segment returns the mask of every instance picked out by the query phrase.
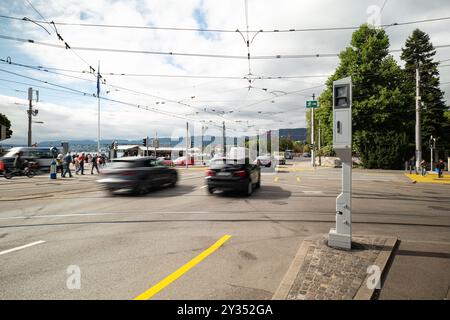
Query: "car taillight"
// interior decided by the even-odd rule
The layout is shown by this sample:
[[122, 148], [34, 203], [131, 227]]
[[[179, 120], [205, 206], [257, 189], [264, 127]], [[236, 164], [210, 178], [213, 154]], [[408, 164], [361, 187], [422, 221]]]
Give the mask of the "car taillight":
[[239, 177], [245, 177], [247, 176], [247, 172], [244, 170], [240, 170], [242, 171], [238, 171], [234, 172], [234, 176]]
[[120, 175], [127, 176], [132, 176], [136, 174], [134, 171], [123, 171], [125, 172], [121, 172]]
[[215, 171], [211, 170], [207, 170], [205, 173], [206, 176], [215, 176], [216, 172], [215, 174]]
[[4, 167], [4, 162], [0, 160], [0, 170], [2, 170], [3, 172], [5, 165]]

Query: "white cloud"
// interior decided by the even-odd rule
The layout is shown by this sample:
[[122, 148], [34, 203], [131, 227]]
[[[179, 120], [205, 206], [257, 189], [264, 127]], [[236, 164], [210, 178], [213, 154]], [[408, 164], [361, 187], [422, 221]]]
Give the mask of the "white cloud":
[[[256, 80], [249, 92], [246, 80], [125, 77], [104, 75], [107, 82], [147, 93], [143, 95], [109, 89], [108, 97], [151, 107], [197, 119], [215, 120], [219, 125], [223, 118], [200, 112], [203, 108], [234, 112], [225, 116], [229, 126], [240, 127], [233, 120], [247, 120], [258, 126], [275, 127], [305, 127], [305, 96], [293, 95], [278, 98], [268, 91], [289, 92], [316, 86], [325, 82], [324, 78], [281, 80]], [[102, 0], [34, 0], [33, 4], [48, 20], [78, 22], [91, 23], [180, 27], [198, 27], [193, 12], [200, 7], [209, 29], [246, 30], [243, 0], [124, 1]], [[248, 54], [245, 44], [239, 33], [226, 33], [208, 40], [199, 32], [125, 29], [92, 28], [69, 26], [58, 26], [58, 31], [71, 46], [118, 48], [122, 49], [241, 55]], [[381, 6], [384, 1], [363, 1], [357, 0], [333, 1], [249, 0], [249, 28], [263, 30], [332, 26], [356, 26], [367, 21], [367, 7], [374, 4]], [[135, 54], [124, 54], [87, 51], [76, 52], [95, 67], [101, 60], [101, 72], [245, 76], [248, 72], [247, 60], [202, 58]], [[39, 119], [46, 122], [45, 126], [35, 125], [35, 136], [37, 140], [86, 137], [96, 139], [97, 104], [95, 99], [68, 95], [64, 101], [54, 99], [56, 93], [42, 89]], [[281, 33], [259, 33], [251, 45], [251, 55], [338, 53], [349, 43], [352, 31], [331, 31], [327, 32]], [[130, 107], [102, 101], [102, 137], [115, 138], [137, 138], [156, 131], [169, 137], [174, 127], [184, 127], [184, 121]], [[251, 62], [252, 73], [259, 75], [328, 75], [337, 66], [338, 58], [316, 59], [255, 60]], [[388, 2], [381, 18], [382, 23], [416, 20], [450, 15], [450, 3], [443, 1], [396, 0]], [[2, 46], [13, 47], [41, 65], [68, 69], [87, 70], [87, 66], [70, 51], [1, 40]], [[392, 48], [399, 49], [414, 28], [419, 27], [430, 34], [434, 44], [446, 44], [449, 38], [448, 21], [427, 24], [388, 28]], [[2, 112], [8, 114], [14, 125], [14, 135], [19, 139], [24, 139], [26, 132], [26, 114], [14, 104], [15, 99], [0, 95]], [[21, 37], [60, 44], [55, 35], [51, 37], [36, 25], [15, 21], [8, 33]], [[15, 69], [25, 74], [55, 82], [91, 93], [95, 92], [95, 81], [91, 83], [65, 77]], [[40, 19], [30, 7], [14, 3], [6, 14]], [[156, 104], [162, 100], [151, 95], [188, 103], [196, 107], [191, 108], [172, 103]], [[437, 59], [450, 58], [450, 49], [438, 50]], [[450, 81], [449, 68], [442, 70], [442, 82]], [[320, 94], [320, 89], [304, 91], [305, 95]], [[291, 109], [289, 113], [274, 115], [267, 112], [278, 112]], [[247, 105], [264, 99], [268, 100], [251, 107]], [[95, 80], [94, 76], [83, 76]]]

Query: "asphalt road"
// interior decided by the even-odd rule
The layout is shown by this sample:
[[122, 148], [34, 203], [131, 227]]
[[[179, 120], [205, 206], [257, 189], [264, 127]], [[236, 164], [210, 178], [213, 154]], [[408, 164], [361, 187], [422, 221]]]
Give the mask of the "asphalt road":
[[[203, 252], [225, 235], [232, 236], [223, 245], [156, 294], [152, 299], [271, 299], [304, 237], [327, 233], [334, 224], [335, 198], [340, 192], [341, 170], [328, 168], [311, 169], [306, 162], [296, 161], [277, 174], [263, 174], [261, 188], [250, 197], [233, 194], [208, 195], [204, 186], [203, 169], [180, 169], [180, 181], [176, 188], [160, 189], [139, 197], [120, 195], [111, 197], [96, 185], [96, 176], [87, 175], [70, 179], [52, 181], [47, 177], [0, 179], [0, 299], [133, 299], [171, 274]], [[450, 280], [450, 186], [414, 184], [400, 172], [353, 170], [353, 233], [357, 234], [397, 236], [402, 242], [399, 249], [403, 254], [395, 258], [380, 298], [440, 298], [447, 294]], [[67, 284], [72, 266], [81, 272], [80, 289], [69, 289]], [[423, 272], [431, 266], [433, 270], [424, 279]]]

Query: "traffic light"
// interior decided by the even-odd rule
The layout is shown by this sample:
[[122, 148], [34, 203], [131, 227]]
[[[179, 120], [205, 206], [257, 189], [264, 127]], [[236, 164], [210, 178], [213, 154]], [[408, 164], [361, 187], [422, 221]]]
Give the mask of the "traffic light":
[[148, 142], [147, 138], [143, 138], [143, 146], [145, 146], [146, 147]]

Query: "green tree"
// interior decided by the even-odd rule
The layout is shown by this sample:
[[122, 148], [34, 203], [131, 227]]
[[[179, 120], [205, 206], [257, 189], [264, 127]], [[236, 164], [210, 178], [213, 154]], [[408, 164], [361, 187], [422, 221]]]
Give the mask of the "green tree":
[[[405, 82], [407, 90], [408, 103], [411, 105], [411, 109], [415, 110], [416, 80], [416, 68], [419, 68], [420, 78], [420, 94], [424, 108], [422, 111], [422, 149], [426, 151], [429, 147], [430, 136], [439, 137], [438, 144], [441, 148], [441, 154], [445, 150], [450, 150], [450, 126], [444, 114], [448, 109], [445, 103], [444, 93], [440, 88], [440, 77], [438, 67], [439, 63], [434, 61], [434, 57], [436, 52], [431, 42], [428, 34], [416, 28], [406, 41], [405, 46], [402, 50], [401, 58], [405, 61]], [[427, 157], [428, 153], [424, 152], [424, 157]]]
[[284, 137], [281, 137], [279, 143], [279, 147], [280, 151], [291, 150], [293, 150], [294, 146], [294, 144], [292, 140], [288, 138]]
[[3, 114], [0, 113], [0, 124], [7, 127], [7, 131], [6, 136], [7, 138], [11, 138], [13, 131], [11, 129], [11, 123], [9, 119]]
[[351, 76], [353, 84], [353, 105], [352, 109], [353, 125], [353, 151], [361, 157], [362, 165], [368, 168], [401, 168], [405, 159], [409, 158], [407, 147], [408, 133], [411, 129], [413, 113], [411, 113], [405, 97], [403, 83], [404, 75], [401, 69], [389, 52], [389, 38], [384, 30], [375, 28], [365, 24], [352, 34], [351, 45], [339, 54], [340, 64], [335, 72], [327, 81], [327, 89], [319, 96], [320, 108], [316, 111], [317, 119], [321, 121], [321, 133], [325, 145], [331, 145], [333, 133], [332, 90], [333, 81]]
[[293, 149], [291, 149], [295, 152], [293, 153], [303, 153], [304, 151], [304, 144], [300, 141], [295, 141], [293, 144]]

